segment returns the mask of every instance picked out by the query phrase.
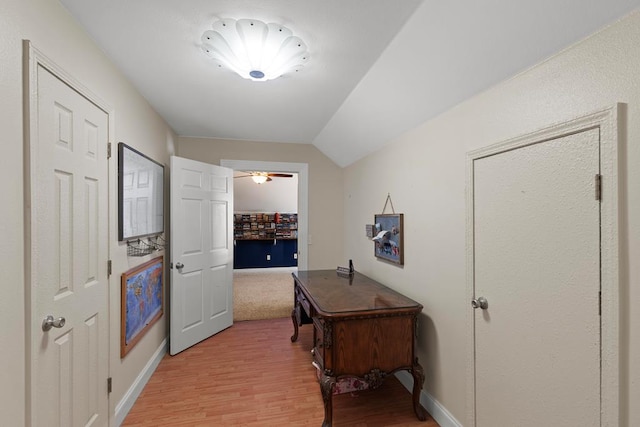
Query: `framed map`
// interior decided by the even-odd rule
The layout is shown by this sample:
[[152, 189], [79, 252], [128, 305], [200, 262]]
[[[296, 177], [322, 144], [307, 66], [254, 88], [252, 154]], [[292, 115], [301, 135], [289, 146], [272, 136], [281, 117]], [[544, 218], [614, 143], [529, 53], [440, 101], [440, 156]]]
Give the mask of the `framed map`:
[[121, 357], [122, 359], [130, 350], [143, 336], [146, 332], [163, 314], [163, 257], [160, 256], [130, 270], [122, 274], [121, 285]]

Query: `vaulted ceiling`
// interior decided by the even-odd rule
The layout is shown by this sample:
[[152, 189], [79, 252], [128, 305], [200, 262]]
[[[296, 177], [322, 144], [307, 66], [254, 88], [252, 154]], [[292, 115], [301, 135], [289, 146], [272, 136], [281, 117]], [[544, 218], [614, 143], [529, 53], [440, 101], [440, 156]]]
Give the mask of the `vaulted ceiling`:
[[[478, 1], [388, 0], [59, 0], [63, 4], [178, 135], [229, 139], [313, 144], [340, 166], [345, 166], [382, 147], [393, 138], [443, 112], [460, 102], [540, 62], [639, 7], [640, 0], [484, 0]], [[311, 59], [299, 72], [266, 82], [245, 80], [226, 69], [217, 67], [202, 51], [200, 37], [219, 18], [251, 18], [285, 25], [307, 43]]]

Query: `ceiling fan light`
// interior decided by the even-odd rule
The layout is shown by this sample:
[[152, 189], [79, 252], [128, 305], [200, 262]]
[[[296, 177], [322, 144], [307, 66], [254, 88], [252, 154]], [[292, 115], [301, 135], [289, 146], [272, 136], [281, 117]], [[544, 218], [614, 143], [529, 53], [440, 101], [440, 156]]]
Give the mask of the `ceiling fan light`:
[[266, 182], [268, 178], [269, 177], [265, 174], [255, 174], [257, 175], [252, 175], [251, 177], [254, 182], [258, 184], [262, 184]]
[[249, 19], [223, 19], [213, 23], [212, 30], [205, 31], [201, 38], [203, 51], [221, 66], [232, 70], [244, 78], [256, 81], [264, 81], [271, 80], [293, 71], [297, 71], [309, 60], [309, 54], [306, 44], [298, 37], [293, 36], [291, 30], [281, 25], [272, 23], [266, 24], [262, 21]]

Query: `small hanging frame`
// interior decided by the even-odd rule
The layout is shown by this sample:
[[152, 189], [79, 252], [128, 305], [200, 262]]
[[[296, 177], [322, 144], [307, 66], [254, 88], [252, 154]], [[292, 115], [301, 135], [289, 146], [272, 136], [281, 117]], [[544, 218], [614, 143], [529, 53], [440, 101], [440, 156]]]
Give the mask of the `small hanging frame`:
[[[374, 253], [377, 258], [398, 265], [404, 265], [404, 233], [403, 214], [396, 214], [389, 192], [388, 193], [382, 213], [374, 215], [375, 238], [373, 236], [374, 248]], [[393, 213], [385, 213], [389, 204]]]

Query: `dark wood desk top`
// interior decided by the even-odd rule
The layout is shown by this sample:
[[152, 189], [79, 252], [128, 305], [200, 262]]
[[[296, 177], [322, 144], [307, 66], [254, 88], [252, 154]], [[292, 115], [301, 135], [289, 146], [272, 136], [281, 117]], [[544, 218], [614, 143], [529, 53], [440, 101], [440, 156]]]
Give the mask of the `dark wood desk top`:
[[314, 270], [312, 271], [299, 271], [293, 274], [294, 278], [303, 289], [305, 293], [320, 315], [327, 317], [340, 317], [359, 312], [377, 312], [381, 313], [414, 311], [418, 312], [422, 310], [422, 305], [407, 297], [356, 271], [352, 277], [341, 276], [334, 270]]

